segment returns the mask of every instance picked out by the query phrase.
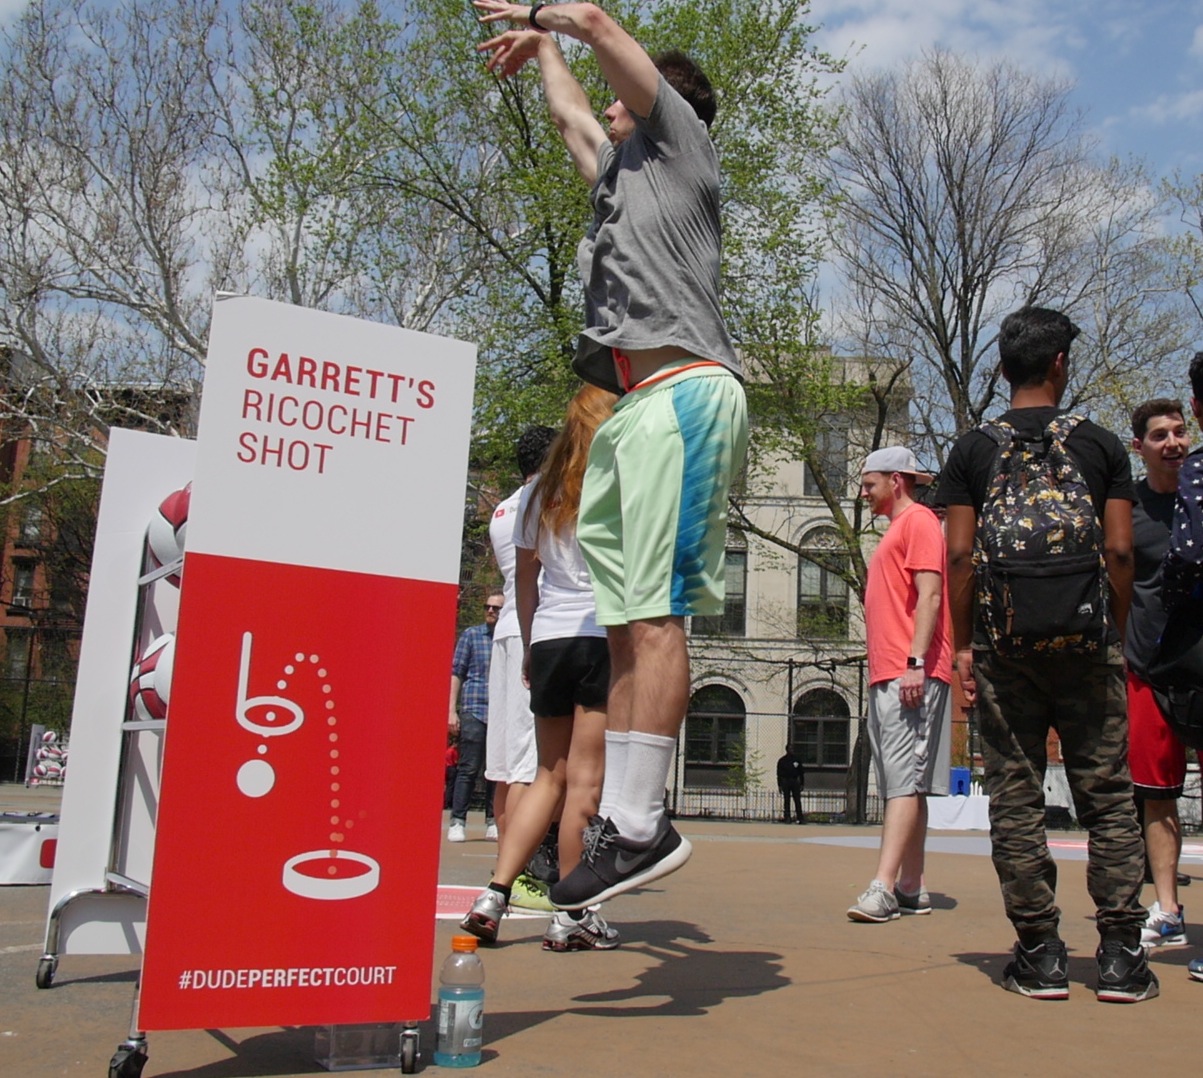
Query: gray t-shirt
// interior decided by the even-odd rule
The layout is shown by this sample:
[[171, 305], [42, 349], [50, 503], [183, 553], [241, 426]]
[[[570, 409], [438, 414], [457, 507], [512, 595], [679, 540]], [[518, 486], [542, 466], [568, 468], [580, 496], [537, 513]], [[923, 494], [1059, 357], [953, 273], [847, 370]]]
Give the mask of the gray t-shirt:
[[636, 130], [616, 149], [607, 140], [598, 151], [598, 178], [590, 195], [596, 217], [578, 249], [578, 261], [585, 290], [587, 327], [579, 338], [573, 368], [584, 380], [621, 394], [611, 349], [634, 350], [676, 345], [701, 359], [717, 360], [739, 375], [741, 368], [719, 308], [721, 237], [718, 159], [706, 128], [688, 103], [661, 77], [654, 105], [646, 119], [632, 115]]

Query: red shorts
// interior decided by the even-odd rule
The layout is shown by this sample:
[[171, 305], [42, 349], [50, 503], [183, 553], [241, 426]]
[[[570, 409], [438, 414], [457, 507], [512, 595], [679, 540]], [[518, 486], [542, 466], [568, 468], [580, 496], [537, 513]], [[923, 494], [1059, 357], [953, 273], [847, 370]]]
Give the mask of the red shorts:
[[1186, 750], [1166, 721], [1150, 686], [1129, 670], [1127, 676], [1127, 691], [1129, 718], [1129, 757], [1133, 783], [1137, 795], [1152, 800], [1178, 799], [1182, 795], [1186, 771]]

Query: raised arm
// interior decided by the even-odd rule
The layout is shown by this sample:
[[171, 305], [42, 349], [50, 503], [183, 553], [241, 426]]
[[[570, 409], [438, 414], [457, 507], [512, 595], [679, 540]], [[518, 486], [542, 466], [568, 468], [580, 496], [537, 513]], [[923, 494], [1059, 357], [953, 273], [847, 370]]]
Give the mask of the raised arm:
[[[538, 27], [545, 31], [565, 34], [588, 45], [597, 57], [602, 73], [617, 97], [631, 113], [646, 118], [654, 105], [659, 84], [659, 73], [644, 49], [616, 22], [596, 5], [589, 3], [554, 3], [540, 7], [537, 17]], [[473, 0], [474, 6], [482, 12], [481, 22], [508, 22], [529, 28], [531, 7], [498, 0]]]

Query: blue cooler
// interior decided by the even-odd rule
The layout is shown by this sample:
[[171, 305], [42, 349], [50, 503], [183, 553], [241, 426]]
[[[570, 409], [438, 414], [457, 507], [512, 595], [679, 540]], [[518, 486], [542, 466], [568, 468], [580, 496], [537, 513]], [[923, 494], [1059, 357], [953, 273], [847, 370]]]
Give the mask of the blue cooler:
[[964, 767], [951, 767], [950, 772], [950, 794], [954, 796], [968, 796], [971, 791], [971, 769]]

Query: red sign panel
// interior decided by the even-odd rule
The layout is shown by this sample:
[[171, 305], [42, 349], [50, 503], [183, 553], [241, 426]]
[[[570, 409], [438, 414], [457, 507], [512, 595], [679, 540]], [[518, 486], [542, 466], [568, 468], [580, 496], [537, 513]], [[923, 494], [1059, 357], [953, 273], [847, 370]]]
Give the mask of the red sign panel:
[[[288, 336], [299, 333], [312, 351], [349, 352], [345, 320], [290, 308], [284, 323], [275, 304], [246, 300], [230, 320], [215, 317], [184, 566], [147, 925], [140, 1026], [152, 1029], [376, 1022], [424, 1018], [429, 1012], [442, 798], [446, 704], [452, 651], [472, 366], [423, 349], [397, 350], [396, 329], [381, 355], [379, 326], [352, 350], [357, 365], [379, 377], [359, 381], [387, 393], [398, 384], [378, 372], [400, 362], [410, 372], [433, 371], [424, 384], [436, 417], [415, 411], [402, 444], [332, 444], [320, 469], [285, 471], [245, 458], [248, 393], [263, 393], [264, 363], [248, 362], [265, 349], [264, 316], [290, 329], [271, 350], [302, 354]], [[350, 382], [306, 387], [327, 412]], [[267, 419], [249, 431], [259, 440], [276, 437]]]

